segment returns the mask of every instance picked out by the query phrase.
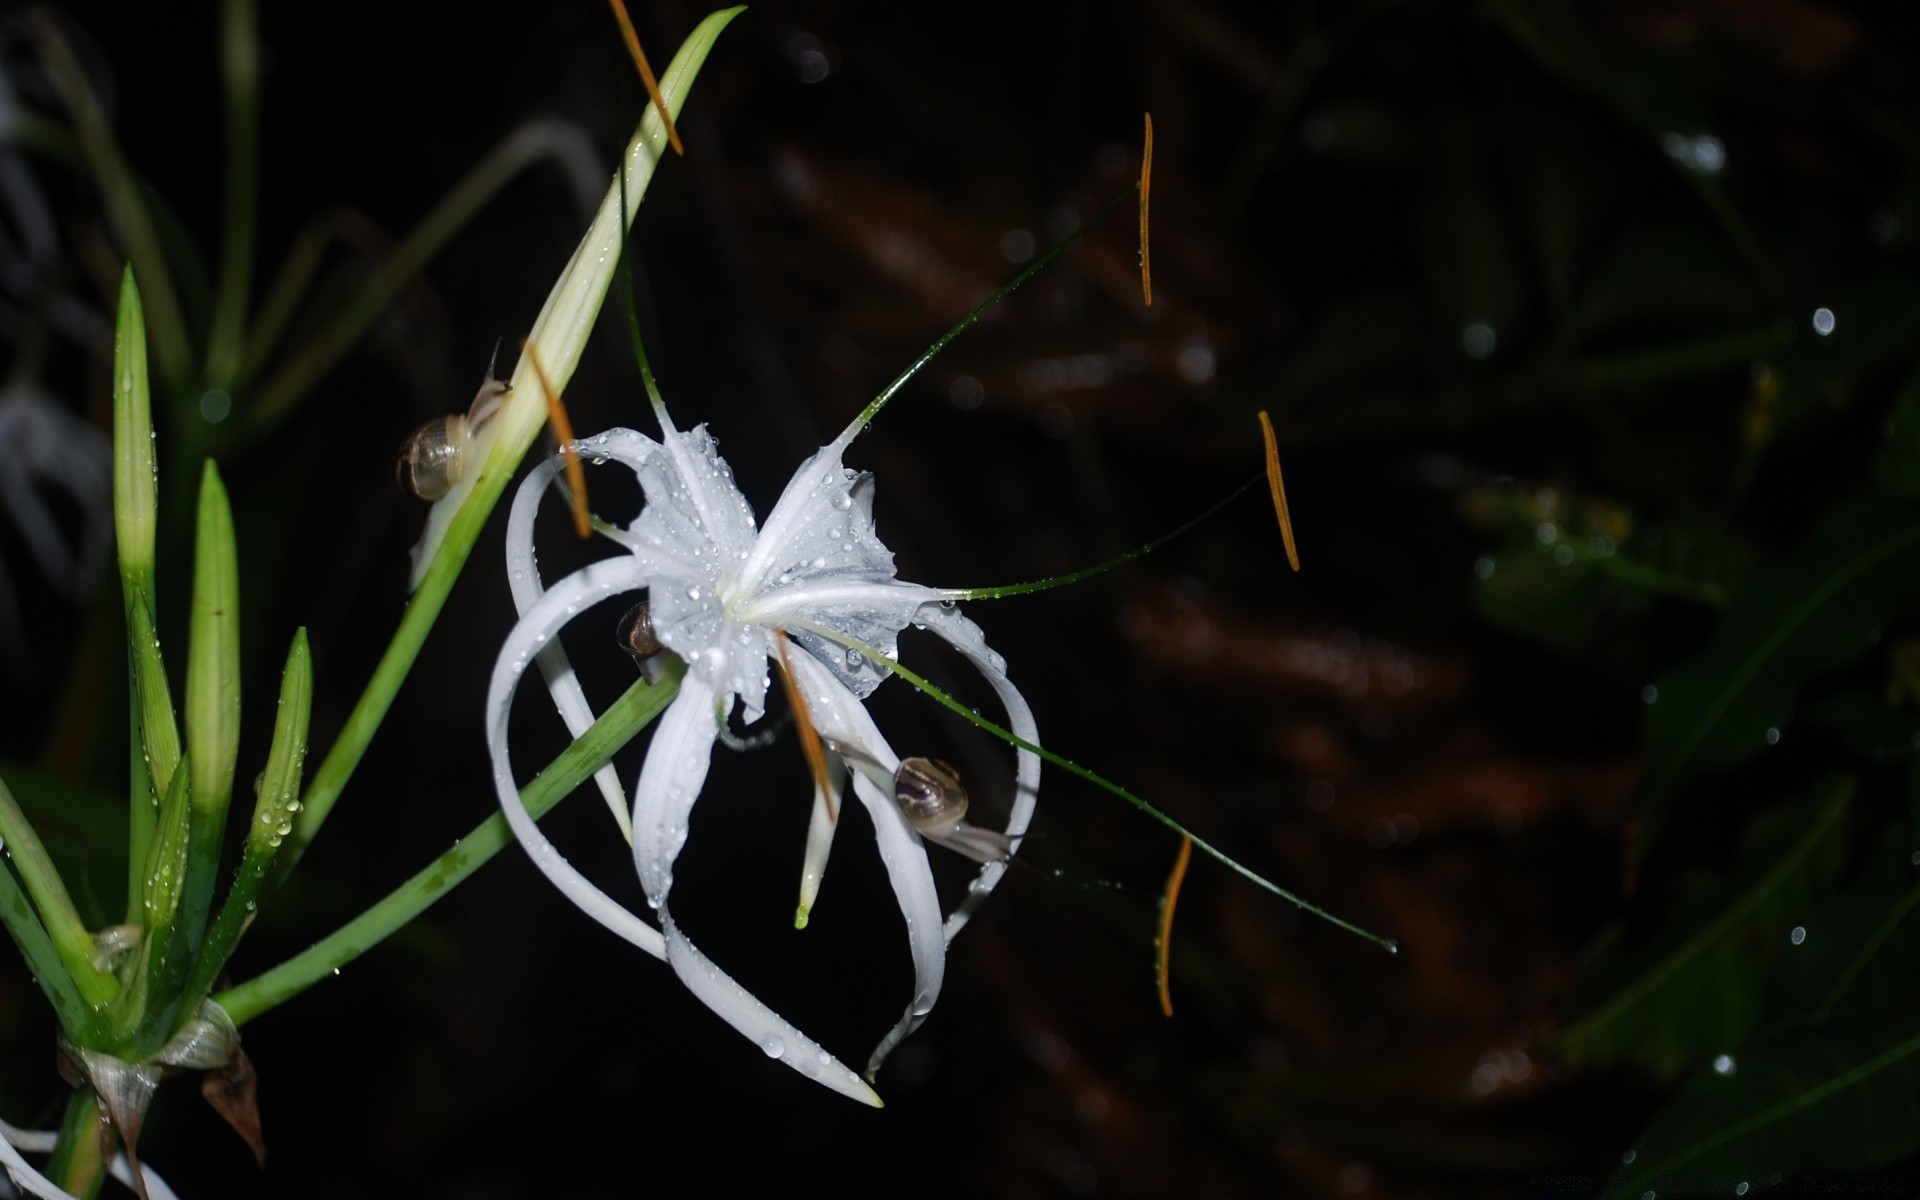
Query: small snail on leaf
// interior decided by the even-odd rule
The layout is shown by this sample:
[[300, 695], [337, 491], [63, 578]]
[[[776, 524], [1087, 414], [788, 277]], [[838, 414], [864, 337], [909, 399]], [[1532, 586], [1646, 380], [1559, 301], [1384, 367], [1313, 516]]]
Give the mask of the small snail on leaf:
[[643, 662], [656, 656], [662, 648], [654, 633], [650, 619], [648, 602], [644, 599], [631, 607], [621, 616], [616, 628], [616, 639], [620, 647], [637, 660]]
[[1007, 860], [1013, 852], [1013, 840], [1001, 833], [973, 826], [964, 819], [969, 798], [954, 769], [943, 761], [918, 756], [902, 759], [893, 779], [894, 798], [914, 830], [923, 837], [983, 864]]
[[470, 464], [473, 439], [498, 412], [511, 386], [495, 377], [493, 372], [498, 350], [498, 342], [485, 379], [465, 415], [456, 414], [434, 419], [421, 426], [403, 443], [395, 467], [396, 481], [402, 489], [423, 500], [433, 501], [445, 496], [462, 477]]

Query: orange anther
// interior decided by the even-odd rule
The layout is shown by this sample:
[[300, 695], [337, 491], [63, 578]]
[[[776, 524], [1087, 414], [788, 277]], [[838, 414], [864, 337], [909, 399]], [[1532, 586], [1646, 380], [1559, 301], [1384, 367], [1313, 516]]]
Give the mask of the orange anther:
[[585, 540], [592, 533], [584, 473], [573, 444], [575, 439], [561, 397], [553, 388], [533, 345], [523, 339], [521, 347], [533, 367], [541, 385], [547, 402], [550, 422], [565, 459], [565, 471], [571, 495], [571, 506], [577, 535]]
[[1292, 569], [1297, 572], [1301, 569], [1282, 476], [1276, 437], [1268, 414], [1263, 409], [1258, 415], [1262, 430], [1265, 447], [1266, 472], [1287, 558]]
[[788, 638], [784, 631], [776, 630], [775, 641], [782, 684], [798, 729], [802, 752], [819, 794], [825, 801], [830, 821], [837, 827], [838, 817], [835, 790], [831, 785], [822, 740], [811, 720], [809, 711], [792, 672], [787, 650]]
[[1162, 896], [1156, 944], [1157, 948], [1156, 973], [1160, 1006], [1165, 1016], [1173, 1017], [1173, 1010], [1170, 992], [1170, 944], [1172, 923], [1178, 898], [1191, 858], [1193, 845], [1191, 837], [1183, 836], [1179, 852]]
[[1142, 167], [1139, 185], [1139, 227], [1140, 261], [1144, 305], [1151, 307], [1152, 300], [1149, 243], [1149, 205], [1153, 144], [1153, 127], [1150, 112], [1145, 117], [1145, 128]]
[[622, 0], [608, 1], [645, 86], [663, 123], [673, 151], [678, 155], [684, 155], [684, 149], [665, 101], [646, 58]]

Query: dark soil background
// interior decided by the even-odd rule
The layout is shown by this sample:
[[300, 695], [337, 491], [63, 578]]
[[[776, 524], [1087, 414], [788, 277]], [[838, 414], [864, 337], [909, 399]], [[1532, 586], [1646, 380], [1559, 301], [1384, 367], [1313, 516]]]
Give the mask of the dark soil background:
[[[1913, 32], [1809, 0], [1642, 0], [1576, 5], [1198, 3], [756, 4], [723, 35], [686, 106], [686, 158], [665, 162], [636, 222], [641, 318], [668, 403], [682, 425], [705, 420], [763, 513], [793, 468], [951, 323], [1130, 182], [1153, 113], [1153, 307], [1141, 306], [1131, 202], [932, 362], [848, 456], [877, 477], [880, 530], [906, 578], [950, 586], [1015, 582], [1073, 571], [1164, 533], [1261, 470], [1258, 410], [1276, 422], [1305, 569], [1291, 574], [1262, 488], [1143, 561], [1069, 589], [969, 606], [1033, 703], [1047, 745], [1127, 785], [1282, 886], [1402, 945], [1391, 957], [1197, 857], [1174, 926], [1171, 1020], [1155, 999], [1153, 919], [1177, 840], [1108, 795], [1050, 768], [1029, 858], [953, 948], [939, 1008], [879, 1078], [886, 1109], [865, 1111], [768, 1060], [688, 996], [668, 971], [592, 925], [511, 850], [406, 932], [245, 1030], [271, 1147], [264, 1173], [183, 1081], [162, 1090], [142, 1150], [184, 1196], [586, 1197], [795, 1193], [1039, 1197], [1490, 1196], [1599, 1187], [1675, 1086], [1630, 1066], [1569, 1068], [1547, 1043], [1587, 1003], [1595, 939], [1661, 927], [1684, 874], [1728, 868], [1751, 814], [1834, 764], [1838, 743], [1811, 738], [1768, 762], [1766, 783], [1690, 794], [1639, 871], [1627, 851], [1642, 778], [1642, 688], [1705, 644], [1715, 609], [1655, 591], [1490, 593], [1544, 521], [1599, 537], [1611, 521], [1734, 532], [1764, 558], [1861, 477], [1914, 344], [1831, 368], [1832, 415], [1799, 440], [1751, 437], [1766, 363], [1812, 341], [1808, 314], [1881, 280], [1912, 278], [1916, 160]], [[393, 490], [390, 452], [422, 420], [466, 405], [497, 338], [522, 336], [584, 226], [582, 199], [558, 170], [536, 166], [479, 213], [275, 436], [221, 460], [238, 508], [248, 662], [242, 777], [257, 769], [285, 640], [305, 624], [317, 655], [315, 746], [328, 746], [402, 610], [407, 554], [425, 510]], [[308, 1], [263, 6], [262, 279], [310, 217], [342, 206], [394, 239], [519, 121], [546, 113], [577, 124], [607, 167], [642, 103], [626, 54], [601, 4], [367, 5]], [[849, 818], [810, 929], [789, 928], [810, 790], [791, 734], [764, 751], [719, 756], [677, 876], [676, 910], [712, 956], [847, 1061], [861, 1061], [908, 994], [905, 936], [860, 817]], [[360, 910], [494, 811], [479, 704], [510, 610], [494, 521], [379, 738], [288, 892], [272, 899], [233, 963], [239, 977], [265, 969]], [[112, 94], [127, 155], [204, 253], [217, 245], [222, 155], [214, 6], [67, 10]], [[37, 632], [10, 672], [0, 755], [111, 790], [125, 780], [114, 579], [89, 617], [34, 580], [10, 528], [0, 544]], [[8, 1118], [47, 1126], [63, 1097], [40, 997], [13, 965], [0, 974], [0, 1092]], [[895, 747], [959, 762], [987, 808], [1004, 801], [1007, 755], [898, 683], [874, 702]], [[576, 430], [652, 425], [613, 300], [567, 397]], [[34, 160], [76, 250], [71, 292], [109, 315], [98, 199], [65, 165]], [[637, 905], [632, 868], [590, 793], [548, 822], [577, 864]], [[579, 624], [573, 652], [602, 696], [631, 679], [605, 612]], [[80, 408], [106, 412], [106, 361], [64, 346], [44, 371]], [[633, 14], [656, 67], [706, 10], [675, 0]], [[187, 538], [162, 548], [163, 634], [183, 646]], [[528, 771], [561, 745], [557, 722], [528, 698], [516, 712]], [[964, 694], [985, 693], [956, 660], [909, 638], [906, 658]], [[328, 262], [332, 287], [363, 271], [378, 239]], [[163, 495], [185, 496], [190, 464], [167, 461]], [[550, 570], [573, 554], [556, 519]]]

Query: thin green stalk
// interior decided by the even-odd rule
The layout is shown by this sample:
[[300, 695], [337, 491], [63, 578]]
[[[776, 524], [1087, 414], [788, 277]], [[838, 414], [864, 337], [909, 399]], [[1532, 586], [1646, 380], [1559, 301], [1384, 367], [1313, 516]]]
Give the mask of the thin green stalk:
[[225, 0], [222, 6], [221, 62], [226, 112], [226, 193], [220, 268], [204, 370], [208, 383], [213, 387], [232, 388], [240, 366], [252, 272], [259, 174], [259, 49], [257, 12], [253, 0]]
[[106, 1178], [116, 1140], [105, 1120], [103, 1107], [91, 1086], [82, 1085], [69, 1097], [46, 1174], [48, 1178], [74, 1196], [84, 1198], [97, 1196]]
[[[212, 998], [240, 1025], [295, 996], [376, 945], [432, 905], [515, 839], [502, 813], [496, 812], [450, 849], [374, 906], [301, 954], [244, 983], [214, 994]], [[667, 672], [658, 683], [636, 682], [572, 744], [520, 792], [531, 815], [538, 819], [592, 776], [594, 772], [665, 708], [677, 691], [685, 666], [669, 657]]]
[[1139, 185], [1137, 181], [1111, 199], [1063, 241], [1039, 257], [1007, 284], [973, 309], [936, 340], [876, 396], [862, 412], [856, 423], [863, 426], [871, 421], [891, 400], [897, 392], [949, 344], [970, 326], [978, 322], [985, 313], [1046, 267], [1099, 223], [1122, 202], [1137, 193]]
[[190, 349], [183, 315], [158, 232], [141, 194], [141, 188], [107, 124], [106, 119], [78, 61], [56, 23], [44, 12], [33, 16], [29, 25], [49, 77], [72, 117], [76, 137], [144, 289], [151, 316], [155, 346], [164, 377], [176, 384], [190, 372]]
[[982, 600], [1029, 594], [1061, 587], [1100, 575], [1149, 554], [1203, 523], [1263, 480], [1263, 475], [1252, 478], [1194, 517], [1172, 530], [1138, 547], [1100, 564], [1062, 575], [1024, 583], [991, 587], [939, 589], [943, 595], [958, 600]]
[[73, 905], [63, 881], [40, 840], [4, 782], [0, 780], [0, 842], [18, 874], [56, 953], [87, 1004], [95, 1007], [112, 998], [118, 987], [113, 977], [93, 966], [94, 943], [90, 934]]
[[[546, 419], [541, 385], [524, 356], [515, 372], [512, 396], [472, 449], [482, 457], [479, 473], [464, 478], [431, 510], [418, 552], [427, 565], [397, 632], [335, 742], [312, 779], [277, 866], [277, 878], [285, 878], [325, 820], [383, 720], [493, 508]], [[610, 284], [621, 236], [636, 212], [664, 146], [664, 130], [657, 114], [649, 110], [622, 156], [619, 184], [611, 189], [570, 262], [553, 287], [528, 339], [544, 363], [546, 379], [559, 390], [570, 380]], [[677, 115], [700, 67], [720, 33], [741, 8], [710, 13], [686, 40], [661, 78], [663, 93]]]
[[251, 381], [265, 365], [317, 274], [328, 244], [336, 240], [349, 247], [368, 242], [373, 238], [371, 223], [352, 211], [343, 209], [328, 212], [310, 221], [296, 237], [282, 265], [265, 292], [246, 336], [245, 352], [238, 377], [242, 386]]
[[[419, 222], [355, 295], [349, 298], [316, 334], [259, 387], [249, 400], [245, 416], [248, 430], [257, 435], [277, 425], [316, 382], [340, 360], [412, 277], [491, 199], [522, 172], [545, 157], [563, 158], [556, 146], [581, 139], [575, 127], [550, 119], [533, 119], [513, 130]], [[256, 349], [247, 355], [253, 362], [265, 356]], [[278, 328], [262, 330], [278, 336]]]
[[53, 1007], [63, 1030], [71, 1038], [85, 1035], [94, 1025], [92, 1011], [83, 999], [28, 898], [21, 890], [10, 869], [0, 863], [0, 921], [21, 951], [31, 973]]
[[1145, 800], [1095, 772], [1025, 739], [984, 717], [890, 657], [825, 625], [791, 620], [792, 627], [804, 629], [861, 654], [882, 669], [899, 676], [971, 724], [1016, 747], [1023, 749], [1113, 794], [1175, 832], [1191, 840], [1197, 848], [1261, 888], [1330, 923], [1377, 944], [1390, 953], [1398, 953], [1398, 942], [1372, 933], [1304, 900], [1248, 868]]

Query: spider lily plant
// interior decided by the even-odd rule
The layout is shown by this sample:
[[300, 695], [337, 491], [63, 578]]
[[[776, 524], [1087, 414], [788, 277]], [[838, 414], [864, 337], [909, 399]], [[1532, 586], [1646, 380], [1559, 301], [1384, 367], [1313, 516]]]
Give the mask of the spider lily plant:
[[[23, 1131], [0, 1124], [0, 1170], [31, 1195], [54, 1198], [93, 1194], [110, 1173], [154, 1198], [172, 1195], [134, 1156], [142, 1121], [162, 1077], [182, 1071], [205, 1071], [207, 1097], [260, 1150], [251, 1068], [240, 1048], [240, 1026], [303, 990], [413, 917], [511, 839], [479, 829], [400, 891], [294, 960], [230, 988], [212, 990], [264, 898], [282, 882], [344, 788], [407, 675], [488, 515], [545, 418], [531, 374], [470, 441], [473, 466], [435, 508], [418, 555], [414, 600], [337, 741], [303, 788], [312, 674], [304, 631], [295, 632], [284, 670], [272, 736], [240, 847], [225, 846], [240, 751], [239, 574], [232, 516], [217, 468], [207, 460], [201, 475], [183, 705], [177, 706], [161, 654], [155, 598], [158, 496], [145, 307], [134, 264], [123, 273], [115, 338], [113, 506], [133, 701], [126, 909], [121, 922], [90, 929], [24, 809], [0, 781], [0, 918], [57, 1015], [63, 1069], [76, 1088], [58, 1132]], [[666, 141], [661, 117], [650, 111], [624, 153], [618, 181], [536, 322], [530, 345], [563, 382], [576, 364], [612, 276], [609, 247], [623, 237]], [[604, 735], [585, 737], [529, 789], [529, 803], [542, 808], [575, 786], [656, 710], [644, 696], [615, 708]], [[661, 77], [661, 109], [677, 111], [708, 52], [737, 9], [715, 12], [698, 26]], [[51, 1154], [44, 1173], [27, 1162], [22, 1152]], [[223, 860], [239, 866], [223, 896]], [[127, 1148], [115, 1158], [101, 1123]]]

